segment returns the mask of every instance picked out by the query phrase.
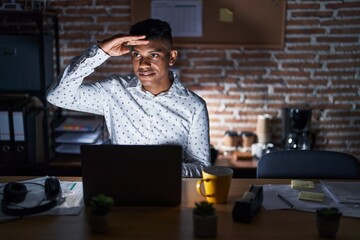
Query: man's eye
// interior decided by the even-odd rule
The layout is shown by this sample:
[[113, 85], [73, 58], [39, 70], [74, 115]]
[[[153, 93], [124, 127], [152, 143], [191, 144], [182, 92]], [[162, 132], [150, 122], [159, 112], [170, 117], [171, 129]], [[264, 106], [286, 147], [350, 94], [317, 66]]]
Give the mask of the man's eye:
[[132, 55], [134, 58], [140, 58], [141, 56], [139, 53], [135, 52], [133, 52]]
[[157, 58], [159, 55], [155, 53], [153, 53], [149, 56], [152, 58]]

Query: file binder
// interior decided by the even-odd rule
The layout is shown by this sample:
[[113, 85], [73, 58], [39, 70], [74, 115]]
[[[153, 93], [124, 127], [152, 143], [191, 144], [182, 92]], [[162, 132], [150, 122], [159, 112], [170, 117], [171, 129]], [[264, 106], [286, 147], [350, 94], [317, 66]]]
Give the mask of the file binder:
[[12, 162], [13, 156], [12, 145], [11, 140], [10, 119], [9, 112], [6, 107], [5, 109], [0, 109], [0, 164], [8, 164]]
[[34, 140], [35, 132], [35, 112], [29, 109], [28, 111], [29, 105], [21, 105], [14, 109], [12, 113], [13, 126], [14, 142], [13, 140], [14, 148], [13, 150], [14, 154], [14, 158], [13, 160], [14, 164], [19, 164], [28, 163], [30, 160], [35, 158], [35, 144]]
[[33, 102], [30, 97], [22, 96], [1, 96], [0, 102], [1, 118], [1, 164], [23, 164], [29, 162], [29, 159], [34, 158], [36, 153], [35, 142], [32, 138], [35, 136], [35, 113], [33, 110]]

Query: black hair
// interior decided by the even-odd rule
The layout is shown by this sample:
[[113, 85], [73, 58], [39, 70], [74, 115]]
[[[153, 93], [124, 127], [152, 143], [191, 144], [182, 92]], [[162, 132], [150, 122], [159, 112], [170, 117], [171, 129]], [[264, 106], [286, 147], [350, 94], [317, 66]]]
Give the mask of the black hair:
[[137, 23], [131, 26], [129, 34], [132, 35], [137, 36], [142, 35], [146, 35], [146, 39], [148, 40], [155, 39], [161, 39], [166, 41], [170, 43], [170, 46], [172, 46], [172, 39], [171, 28], [168, 22], [163, 21], [158, 19], [147, 19], [145, 20]]

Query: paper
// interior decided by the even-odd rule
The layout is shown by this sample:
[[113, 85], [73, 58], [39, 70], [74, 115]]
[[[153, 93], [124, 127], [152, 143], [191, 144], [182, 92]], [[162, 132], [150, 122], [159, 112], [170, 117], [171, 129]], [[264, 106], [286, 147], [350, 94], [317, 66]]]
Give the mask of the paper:
[[[46, 211], [35, 215], [79, 215], [83, 207], [83, 193], [82, 182], [76, 182], [60, 181], [62, 192], [63, 202], [51, 209]], [[42, 177], [25, 181], [21, 183], [27, 183], [26, 185], [28, 192], [24, 201], [20, 203], [16, 204], [16, 206], [27, 208], [35, 207], [42, 203], [45, 198], [44, 184], [46, 177]], [[4, 214], [0, 208], [0, 220], [7, 220], [11, 219], [18, 218], [17, 216], [9, 216]], [[0, 189], [2, 190], [6, 183], [0, 183]], [[4, 195], [0, 194], [0, 202], [2, 199]]]
[[101, 136], [102, 130], [103, 129], [99, 128], [94, 132], [65, 132], [58, 136], [55, 140], [56, 143], [60, 143], [79, 144], [92, 144], [96, 142], [99, 138]]
[[[332, 200], [329, 196], [324, 196], [324, 202], [315, 202], [303, 201], [298, 199], [300, 191], [296, 189], [291, 188], [291, 185], [278, 185], [268, 184], [263, 186], [264, 194], [264, 198], [263, 205], [267, 210], [284, 209], [291, 209], [291, 207], [286, 204], [277, 197], [277, 193], [281, 195], [290, 202], [294, 205], [295, 209], [315, 209], [328, 206]], [[314, 192], [322, 192], [322, 188], [318, 183], [315, 186]]]
[[201, 37], [203, 33], [202, 32], [202, 0], [188, 0], [184, 1], [164, 0], [151, 0], [151, 17], [156, 19], [160, 19], [166, 21], [171, 25], [173, 37]]
[[[324, 194], [324, 202], [319, 202], [299, 200], [298, 197], [300, 190], [295, 189], [291, 188], [290, 184], [286, 185], [280, 184], [271, 184], [263, 185], [263, 190], [264, 196], [263, 205], [266, 210], [293, 209], [288, 205], [286, 204], [276, 196], [280, 194], [286, 199], [293, 205], [295, 210], [311, 212], [315, 212], [317, 208], [328, 207], [337, 207], [344, 216], [360, 218], [360, 204], [355, 204], [354, 202], [351, 204], [345, 204], [337, 202], [330, 194], [328, 191], [324, 190], [323, 182], [315, 184], [315, 189], [308, 189], [307, 191], [315, 192]], [[356, 184], [348, 184], [351, 186], [360, 184], [360, 182]], [[338, 185], [337, 183], [332, 185]], [[357, 196], [356, 194], [352, 196]]]
[[85, 118], [67, 117], [61, 124], [56, 127], [55, 126], [55, 131], [72, 132], [93, 132], [102, 124], [102, 120], [101, 119], [89, 118]]
[[337, 203], [339, 203], [360, 204], [360, 182], [335, 182], [323, 181], [321, 182], [324, 188], [334, 199]]

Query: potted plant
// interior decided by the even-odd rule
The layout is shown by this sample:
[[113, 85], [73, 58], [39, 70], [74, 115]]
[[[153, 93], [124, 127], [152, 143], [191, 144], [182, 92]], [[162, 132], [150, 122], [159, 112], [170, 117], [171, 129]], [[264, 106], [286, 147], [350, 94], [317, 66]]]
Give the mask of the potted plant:
[[113, 198], [104, 194], [99, 194], [91, 198], [90, 204], [89, 219], [89, 223], [91, 228], [94, 233], [100, 233], [105, 232], [108, 226], [109, 216], [110, 213], [114, 202]]
[[195, 207], [193, 210], [193, 218], [194, 236], [197, 237], [215, 237], [217, 234], [217, 218], [213, 204], [206, 201], [201, 201], [203, 202], [197, 202], [195, 203]]
[[339, 212], [338, 208], [332, 207], [330, 208], [323, 208], [317, 209], [316, 213], [317, 223], [317, 228], [320, 236], [322, 237], [329, 238], [333, 238], [335, 237], [339, 227], [340, 221], [342, 214], [343, 213]]

